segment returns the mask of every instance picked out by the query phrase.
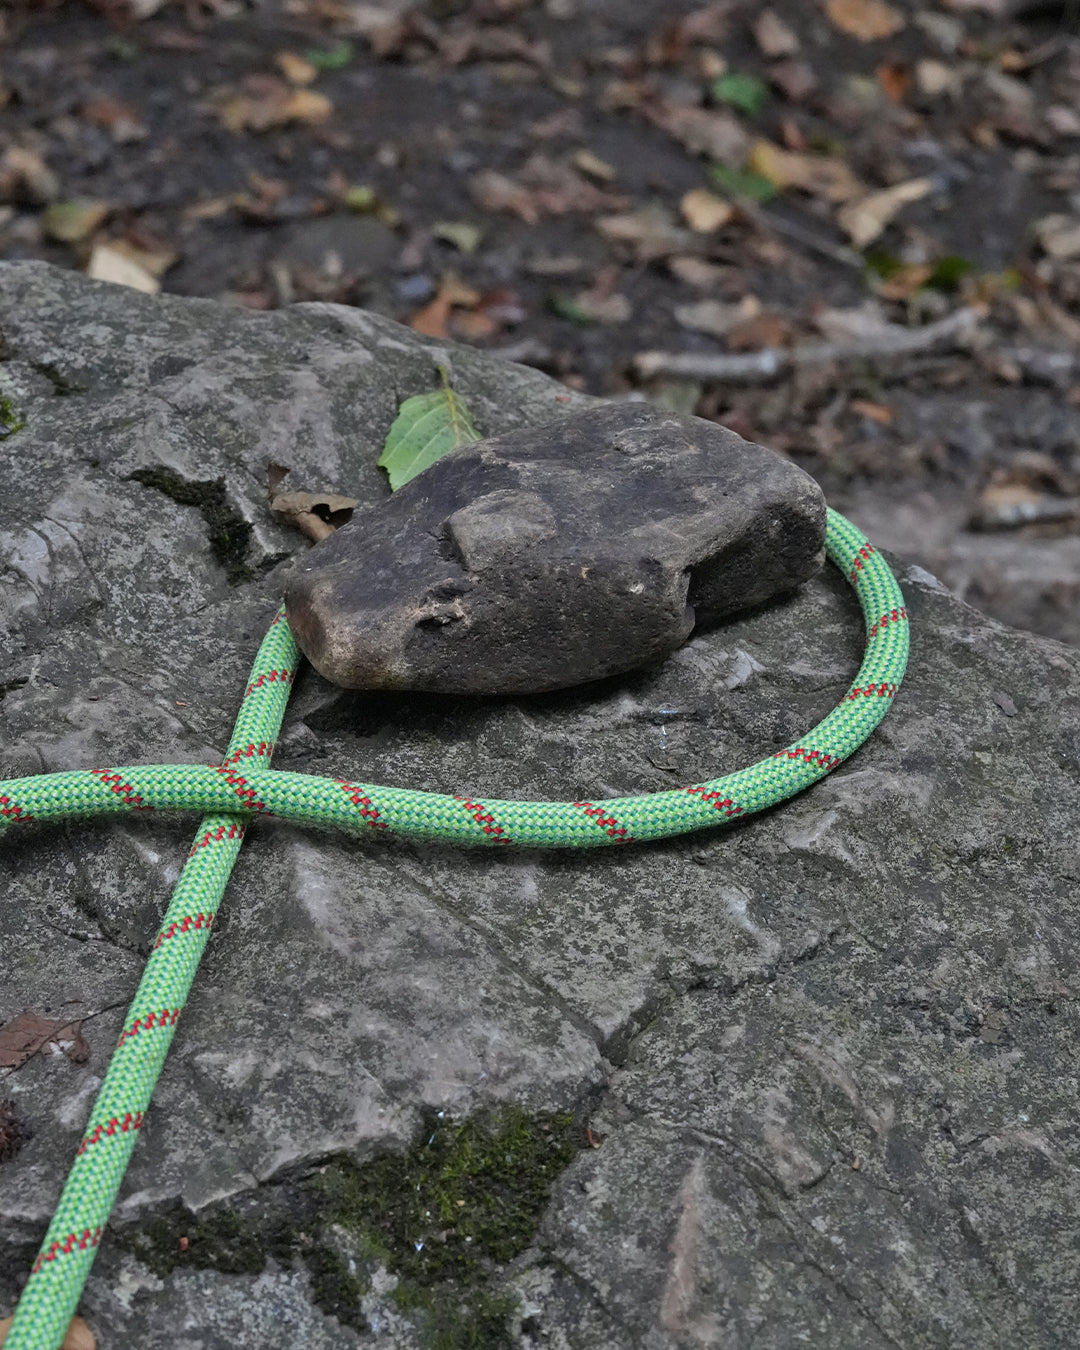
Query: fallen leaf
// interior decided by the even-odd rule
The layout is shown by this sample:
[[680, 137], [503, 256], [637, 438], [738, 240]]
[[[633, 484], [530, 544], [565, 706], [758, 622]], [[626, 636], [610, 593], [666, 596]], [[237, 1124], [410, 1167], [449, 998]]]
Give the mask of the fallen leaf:
[[86, 238], [101, 225], [112, 209], [108, 203], [101, 201], [69, 201], [52, 203], [42, 215], [42, 226], [46, 235], [57, 242], [68, 243], [78, 243]]
[[461, 446], [482, 439], [463, 400], [451, 387], [446, 370], [439, 366], [442, 387], [429, 393], [412, 396], [400, 405], [398, 415], [390, 429], [378, 465], [387, 471], [392, 491], [396, 490], [446, 454]]
[[786, 59], [772, 64], [766, 72], [770, 82], [784, 93], [789, 100], [796, 103], [803, 103], [818, 87], [817, 74], [809, 63], [803, 60]]
[[832, 156], [810, 154], [788, 151], [765, 140], [758, 140], [754, 145], [747, 162], [748, 168], [778, 189], [795, 188], [834, 202], [846, 202], [865, 193], [865, 187], [857, 178], [844, 161]]
[[927, 98], [935, 98], [947, 92], [955, 92], [960, 87], [960, 77], [955, 70], [944, 62], [932, 59], [922, 59], [915, 64], [915, 78], [918, 91]]
[[1050, 257], [1060, 260], [1068, 259], [1080, 256], [1080, 216], [1056, 213], [1044, 217], [1037, 221], [1034, 228], [1036, 238], [1042, 248]]
[[358, 499], [331, 493], [290, 492], [271, 494], [270, 511], [281, 516], [316, 542], [328, 537], [352, 518], [353, 511], [359, 504]]
[[765, 177], [748, 169], [733, 169], [721, 164], [715, 164], [709, 167], [709, 175], [713, 182], [730, 196], [760, 203], [771, 200], [777, 194], [777, 187]]
[[772, 10], [767, 8], [757, 17], [752, 26], [755, 39], [763, 55], [770, 59], [792, 56], [798, 53], [800, 46], [798, 35]]
[[679, 280], [699, 290], [709, 290], [720, 285], [730, 278], [731, 272], [730, 268], [692, 256], [676, 256], [668, 259], [666, 265], [669, 272]]
[[628, 199], [605, 191], [582, 177], [570, 164], [536, 152], [528, 158], [516, 179], [494, 170], [482, 170], [470, 179], [469, 187], [474, 200], [486, 210], [511, 211], [528, 224], [536, 224], [542, 215], [560, 215], [626, 208]]
[[17, 1068], [52, 1043], [58, 1044], [73, 1062], [85, 1062], [89, 1055], [89, 1048], [81, 1032], [81, 1019], [61, 1020], [43, 1018], [29, 1010], [17, 1015], [0, 1027], [0, 1068]]
[[333, 112], [333, 106], [326, 96], [310, 89], [292, 87], [274, 76], [252, 75], [243, 82], [243, 92], [225, 99], [218, 107], [219, 118], [226, 128], [236, 134], [246, 130], [261, 132], [296, 122], [312, 124], [324, 121]]
[[161, 245], [156, 241], [151, 241], [153, 246], [143, 247], [133, 243], [128, 239], [109, 239], [106, 244], [111, 250], [129, 259], [154, 277], [160, 278], [177, 262], [180, 256], [178, 251]]
[[471, 255], [475, 252], [484, 235], [483, 228], [470, 222], [456, 221], [438, 221], [432, 227], [432, 235], [452, 244], [462, 253]]
[[908, 264], [899, 266], [890, 272], [876, 288], [877, 294], [883, 299], [891, 301], [903, 301], [908, 299], [926, 284], [934, 273], [932, 264]]
[[0, 157], [0, 201], [18, 202], [24, 201], [38, 206], [53, 201], [59, 196], [61, 188], [59, 178], [48, 166], [40, 155], [28, 149], [12, 145]]
[[678, 40], [683, 43], [718, 43], [728, 36], [730, 26], [732, 7], [729, 0], [722, 1], [696, 10], [677, 21], [676, 28]]
[[890, 37], [903, 29], [906, 25], [905, 17], [900, 11], [880, 0], [826, 0], [825, 11], [832, 23], [840, 30], [863, 41], [872, 41]]
[[[58, 1350], [96, 1350], [96, 1340], [88, 1324], [81, 1317], [75, 1316], [70, 1323]], [[0, 1345], [3, 1344], [14, 1320], [13, 1315], [0, 1320]]]
[[352, 46], [347, 41], [341, 41], [330, 49], [311, 48], [304, 53], [303, 60], [317, 71], [335, 71], [343, 69], [353, 59], [354, 53]]
[[852, 411], [871, 420], [880, 425], [890, 425], [894, 419], [894, 415], [891, 408], [883, 404], [861, 399], [856, 399], [851, 402], [850, 407]]
[[725, 303], [712, 299], [675, 307], [674, 314], [677, 321], [683, 328], [719, 337], [725, 337], [735, 328], [757, 318], [761, 313], [761, 305], [755, 296], [749, 295], [737, 303]]
[[454, 307], [472, 307], [478, 303], [480, 296], [478, 292], [464, 285], [451, 272], [444, 277], [435, 297], [409, 320], [409, 327], [425, 336], [441, 339], [449, 338], [447, 325]]
[[648, 119], [678, 141], [691, 153], [705, 155], [723, 165], [733, 168], [741, 168], [750, 145], [750, 138], [739, 120], [732, 115], [724, 112], [674, 104], [655, 105], [646, 105], [643, 110]]
[[608, 241], [631, 245], [638, 260], [644, 262], [664, 257], [674, 252], [684, 250], [691, 246], [692, 239], [689, 233], [677, 225], [668, 210], [656, 203], [636, 211], [597, 218], [595, 228]]
[[117, 144], [127, 144], [142, 140], [149, 134], [137, 110], [132, 105], [108, 98], [98, 98], [84, 104], [81, 111], [84, 118], [108, 130], [113, 141]]
[[294, 85], [303, 86], [310, 84], [317, 78], [318, 70], [312, 62], [290, 51], [286, 50], [278, 53], [275, 57], [275, 63], [289, 82]]
[[731, 352], [748, 352], [783, 346], [790, 342], [793, 330], [789, 321], [778, 315], [762, 312], [731, 328], [726, 335], [726, 345]]
[[572, 162], [577, 170], [596, 181], [605, 183], [614, 181], [617, 176], [617, 171], [613, 166], [598, 157], [587, 149], [581, 149], [574, 153]]
[[149, 294], [156, 294], [160, 289], [160, 282], [151, 272], [124, 252], [113, 247], [108, 242], [94, 245], [85, 274], [92, 279], [125, 286]]
[[726, 103], [751, 117], [757, 116], [768, 99], [769, 93], [767, 84], [756, 76], [731, 71], [714, 79], [710, 85], [710, 96], [715, 102]]
[[705, 189], [699, 188], [688, 191], [680, 200], [680, 210], [689, 227], [699, 233], [710, 233], [729, 223], [735, 213], [734, 206]]
[[903, 206], [926, 196], [933, 190], [933, 179], [919, 177], [847, 203], [837, 214], [837, 221], [847, 234], [856, 248], [864, 248], [879, 236]]
[[908, 67], [900, 63], [893, 62], [881, 64], [877, 69], [876, 73], [878, 80], [890, 101], [901, 105], [911, 85], [911, 73]]

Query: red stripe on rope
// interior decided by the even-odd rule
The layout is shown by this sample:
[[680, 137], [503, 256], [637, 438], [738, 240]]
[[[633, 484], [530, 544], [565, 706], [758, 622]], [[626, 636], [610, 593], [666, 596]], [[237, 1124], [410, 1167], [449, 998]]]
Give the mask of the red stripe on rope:
[[729, 818], [743, 813], [744, 808], [729, 798], [722, 798], [719, 791], [706, 792], [702, 786], [690, 786], [686, 790], [689, 794], [701, 796], [703, 801], [713, 806], [716, 810], [721, 811]]
[[99, 1245], [103, 1229], [97, 1226], [94, 1230], [85, 1229], [82, 1234], [70, 1233], [64, 1239], [53, 1242], [50, 1247], [39, 1254], [33, 1266], [33, 1272], [37, 1273], [46, 1262], [51, 1262], [61, 1255], [66, 1255], [77, 1249], [82, 1250]]
[[898, 690], [898, 684], [882, 682], [878, 684], [873, 684], [863, 687], [854, 687], [845, 698], [849, 701], [856, 700], [860, 697], [868, 697], [876, 695], [882, 697], [894, 697]]
[[0, 816], [6, 817], [15, 822], [23, 822], [35, 819], [31, 814], [25, 812], [23, 808], [6, 796], [0, 794]]
[[233, 823], [228, 826], [221, 825], [215, 830], [207, 830], [202, 838], [196, 841], [193, 845], [188, 856], [192, 857], [201, 849], [226, 839], [243, 838], [246, 826], [239, 823]]
[[812, 764], [820, 764], [827, 770], [831, 770], [841, 762], [839, 758], [832, 756], [821, 750], [803, 747], [795, 747], [777, 753], [774, 758], [803, 759]]
[[458, 801], [466, 812], [480, 825], [484, 833], [492, 837], [495, 842], [505, 844], [511, 842], [504, 829], [483, 803], [474, 801], [467, 797], [455, 795], [454, 800]]
[[358, 786], [344, 780], [334, 780], [349, 797], [350, 801], [357, 807], [360, 817], [373, 828], [381, 830], [389, 829], [387, 824], [378, 819], [380, 813], [369, 797], [363, 794]]
[[868, 629], [867, 639], [869, 640], [875, 637], [880, 630], [884, 630], [889, 624], [907, 621], [906, 607], [897, 607], [883, 615]]
[[129, 1112], [122, 1118], [114, 1117], [104, 1124], [97, 1125], [93, 1131], [84, 1137], [77, 1151], [78, 1154], [83, 1154], [87, 1148], [97, 1144], [103, 1136], [112, 1137], [118, 1132], [122, 1134], [140, 1129], [145, 1117], [143, 1112], [139, 1111], [133, 1114]]
[[152, 1012], [134, 1021], [130, 1027], [121, 1032], [117, 1045], [118, 1050], [126, 1041], [133, 1038], [143, 1031], [175, 1025], [182, 1008], [178, 1007], [173, 1009], [163, 1009], [156, 1013]]
[[294, 672], [286, 668], [281, 670], [273, 670], [261, 673], [248, 687], [245, 693], [245, 698], [249, 696], [257, 689], [268, 683], [282, 682], [290, 685], [294, 678]]
[[169, 927], [160, 931], [154, 943], [155, 950], [178, 933], [186, 934], [190, 931], [197, 931], [210, 928], [216, 915], [212, 912], [208, 913], [200, 913], [193, 915], [185, 915], [181, 920], [170, 923]]
[[261, 801], [256, 800], [256, 794], [254, 788], [250, 787], [241, 775], [232, 771], [228, 764], [210, 766], [223, 776], [228, 784], [233, 787], [237, 795], [244, 804], [246, 809], [256, 811], [265, 812], [267, 808]]
[[572, 803], [574, 807], [582, 809], [585, 814], [594, 820], [598, 827], [605, 831], [612, 838], [624, 842], [631, 842], [631, 837], [614, 816], [605, 814], [604, 807], [589, 802], [579, 801]]
[[99, 777], [103, 783], [115, 794], [123, 798], [126, 804], [134, 810], [149, 811], [154, 809], [151, 805], [145, 804], [132, 785], [123, 782], [120, 775], [103, 770], [92, 769], [88, 772], [93, 776]]

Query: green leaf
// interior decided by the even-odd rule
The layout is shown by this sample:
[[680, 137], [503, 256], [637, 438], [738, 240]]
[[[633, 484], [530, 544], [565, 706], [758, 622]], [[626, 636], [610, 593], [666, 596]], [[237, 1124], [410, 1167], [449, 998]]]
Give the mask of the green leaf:
[[391, 489], [395, 491], [452, 450], [482, 439], [463, 400], [451, 389], [445, 368], [438, 367], [443, 388], [406, 399], [400, 406], [398, 415], [390, 429], [378, 464], [388, 472]]
[[715, 79], [710, 86], [710, 93], [715, 102], [728, 104], [751, 116], [756, 116], [761, 110], [768, 98], [769, 90], [764, 81], [752, 75], [735, 73], [729, 73]]
[[352, 60], [354, 53], [352, 46], [346, 42], [342, 41], [330, 49], [321, 49], [315, 48], [307, 50], [304, 54], [304, 59], [312, 66], [321, 71], [333, 71], [342, 69]]
[[709, 167], [709, 175], [714, 183], [730, 196], [743, 197], [759, 203], [767, 202], [777, 195], [778, 189], [767, 178], [748, 170], [734, 169], [722, 164], [714, 164]]
[[975, 270], [975, 263], [959, 255], [946, 255], [935, 263], [931, 274], [925, 284], [928, 288], [947, 292], [956, 290], [961, 280]]

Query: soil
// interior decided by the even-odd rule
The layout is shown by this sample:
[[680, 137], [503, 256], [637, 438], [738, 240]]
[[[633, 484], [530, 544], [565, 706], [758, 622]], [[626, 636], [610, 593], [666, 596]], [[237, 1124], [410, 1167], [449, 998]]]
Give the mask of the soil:
[[[691, 0], [297, 0], [249, 6], [229, 0], [8, 4], [0, 18], [0, 255], [93, 269], [122, 254], [145, 286], [263, 309], [311, 299], [363, 305], [428, 332], [474, 343], [547, 370], [572, 387], [612, 397], [646, 397], [723, 422], [795, 459], [881, 544], [917, 561], [963, 595], [1008, 622], [1080, 643], [1080, 121], [1080, 6], [967, 0], [927, 4], [854, 0], [696, 3]], [[643, 351], [716, 358], [795, 349], [824, 338], [840, 343], [838, 358], [760, 379], [643, 373]], [[910, 355], [863, 356], [865, 335], [923, 327], [969, 305], [975, 330]], [[852, 202], [882, 216], [869, 240], [851, 223]], [[912, 183], [908, 200], [887, 208], [877, 193]], [[713, 222], [701, 217], [701, 189], [712, 194]]]

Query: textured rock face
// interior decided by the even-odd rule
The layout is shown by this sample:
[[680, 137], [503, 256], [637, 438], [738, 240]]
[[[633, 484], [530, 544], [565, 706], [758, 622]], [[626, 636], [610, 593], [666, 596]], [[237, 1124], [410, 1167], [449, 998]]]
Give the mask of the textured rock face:
[[[245, 844], [81, 1306], [103, 1348], [233, 1350], [239, 1343], [420, 1349], [432, 1339], [382, 1216], [369, 1216], [366, 1246], [341, 1219], [291, 1249], [257, 1207], [282, 1206], [292, 1233], [308, 1234], [310, 1189], [327, 1157], [348, 1156], [360, 1170], [426, 1144], [439, 1113], [579, 1111], [600, 1147], [582, 1149], [562, 1174], [523, 1254], [468, 1297], [511, 1301], [500, 1343], [519, 1350], [652, 1348], [1056, 1350], [1074, 1343], [1080, 1308], [1078, 1144], [1080, 653], [997, 625], [945, 593], [926, 572], [900, 567], [914, 636], [912, 667], [894, 709], [864, 748], [810, 792], [735, 828], [606, 854], [462, 853], [374, 837], [338, 838], [259, 820]], [[0, 318], [9, 351], [0, 382], [27, 425], [0, 442], [0, 772], [220, 758], [252, 656], [285, 582], [275, 559], [306, 547], [263, 515], [265, 463], [373, 503], [386, 493], [374, 463], [401, 393], [428, 386], [433, 361], [449, 362], [485, 433], [551, 421], [566, 392], [541, 376], [440, 345], [368, 315], [315, 305], [260, 316], [96, 286], [66, 271], [0, 266]], [[840, 698], [863, 649], [859, 611], [831, 567], [786, 601], [694, 637], [661, 666], [582, 691], [494, 701], [343, 693], [307, 669], [298, 679], [275, 763], [282, 768], [492, 796], [601, 798], [694, 782], [787, 744]], [[83, 1020], [89, 1061], [37, 1055], [0, 1085], [34, 1135], [0, 1167], [0, 1314], [9, 1310], [55, 1201], [195, 822], [161, 816], [25, 830], [0, 840], [0, 1024], [22, 1010]], [[240, 549], [217, 557], [208, 515], [227, 524]], [[327, 1288], [333, 1259], [354, 1281]], [[233, 558], [258, 578], [230, 583]], [[153, 1225], [184, 1205], [165, 1239]]]
[[513, 432], [458, 450], [404, 486], [389, 501], [358, 517], [302, 560], [285, 594], [289, 621], [305, 653], [323, 676], [346, 688], [423, 690], [458, 693], [531, 693], [567, 687], [653, 663], [675, 651], [695, 629], [788, 592], [819, 570], [824, 560], [825, 502], [810, 476], [777, 455], [714, 424], [630, 404], [589, 410], [539, 428]]

